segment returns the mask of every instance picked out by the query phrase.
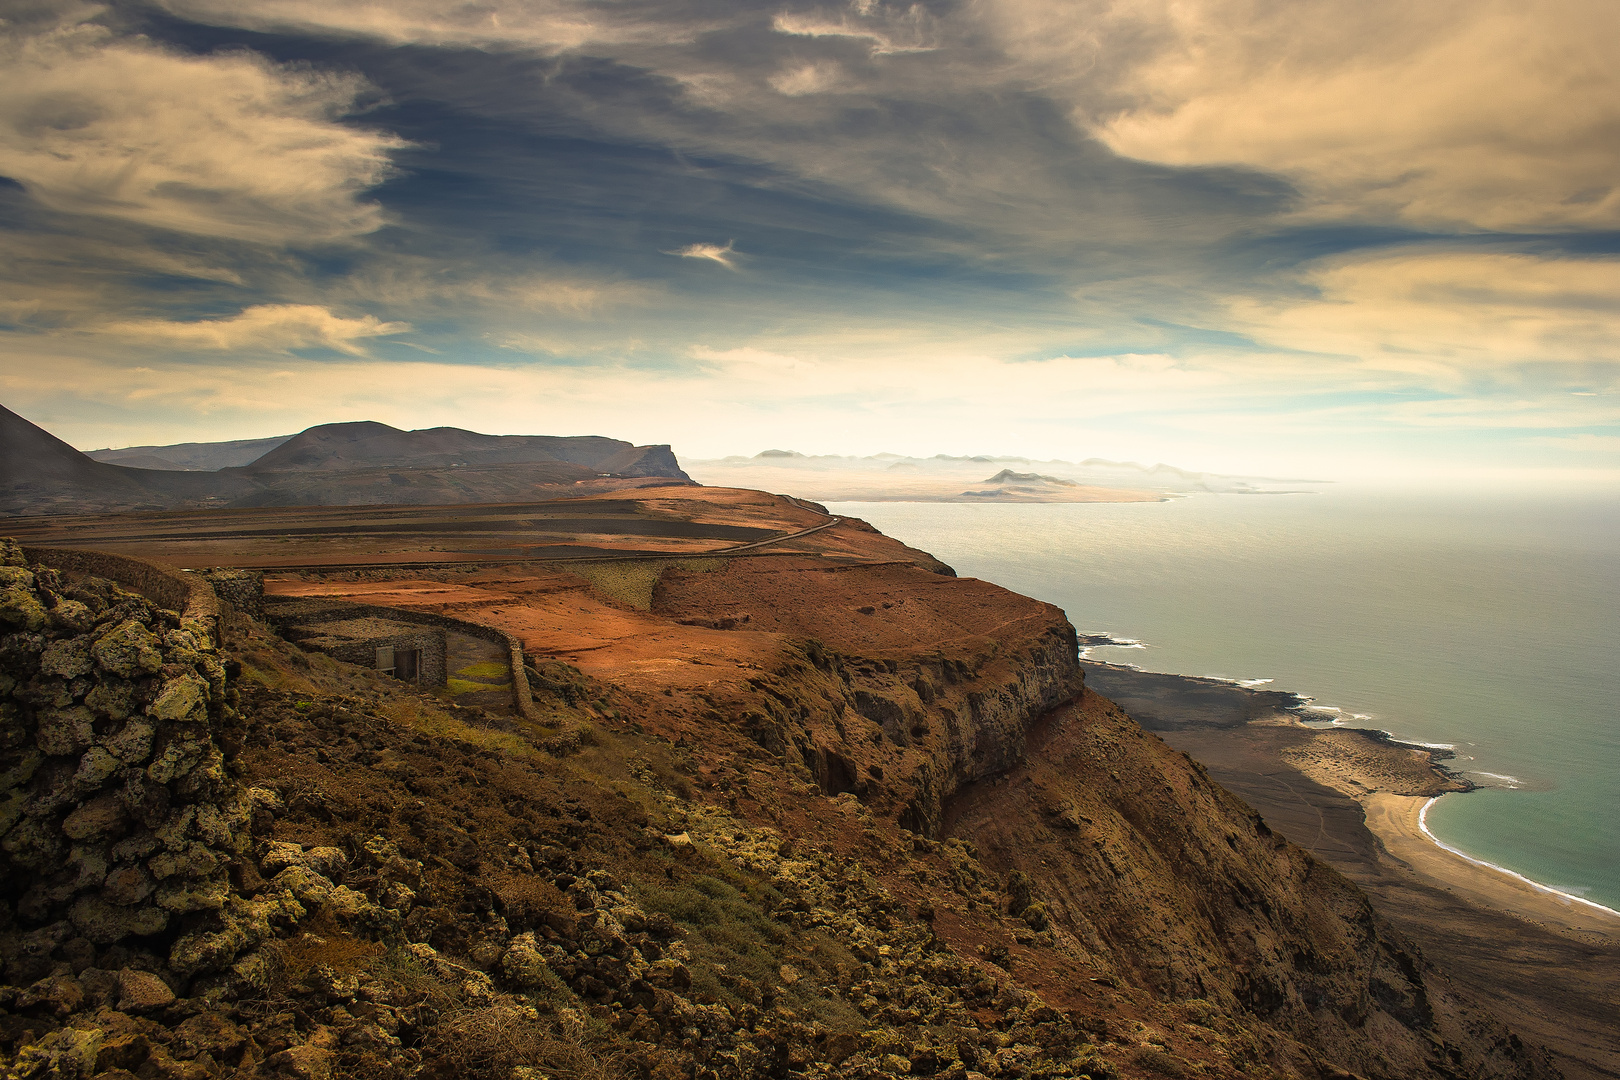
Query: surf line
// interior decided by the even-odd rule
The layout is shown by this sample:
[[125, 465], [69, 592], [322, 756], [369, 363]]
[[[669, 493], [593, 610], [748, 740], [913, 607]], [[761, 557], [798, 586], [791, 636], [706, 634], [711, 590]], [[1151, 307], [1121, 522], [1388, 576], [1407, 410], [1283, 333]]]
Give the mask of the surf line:
[[1418, 821], [1420, 831], [1436, 846], [1474, 865], [1496, 871], [1518, 880], [1540, 892], [1549, 894], [1619, 917], [1620, 912], [1606, 906], [1537, 882], [1517, 872], [1493, 863], [1473, 857], [1455, 847], [1440, 841], [1429, 829], [1426, 820], [1429, 810], [1442, 796], [1435, 796], [1428, 799], [1419, 812]]

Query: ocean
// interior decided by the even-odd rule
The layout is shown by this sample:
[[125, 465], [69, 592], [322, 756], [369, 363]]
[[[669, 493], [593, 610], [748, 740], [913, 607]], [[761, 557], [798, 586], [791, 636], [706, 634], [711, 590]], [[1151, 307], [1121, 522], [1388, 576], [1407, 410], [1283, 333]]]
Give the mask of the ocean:
[[1565, 892], [1620, 910], [1620, 501], [1612, 497], [1499, 497], [1378, 491], [1335, 485], [1311, 494], [1196, 495], [1159, 503], [1040, 504], [830, 503], [831, 512], [863, 518], [891, 536], [932, 553], [959, 571], [1059, 605], [1080, 632], [1122, 643], [1089, 648], [1091, 659], [1175, 674], [1212, 676], [1307, 696], [1325, 719], [1388, 731], [1400, 740], [1454, 747], [1453, 766], [1482, 787], [1438, 800], [1427, 815], [1428, 828], [1443, 844]]

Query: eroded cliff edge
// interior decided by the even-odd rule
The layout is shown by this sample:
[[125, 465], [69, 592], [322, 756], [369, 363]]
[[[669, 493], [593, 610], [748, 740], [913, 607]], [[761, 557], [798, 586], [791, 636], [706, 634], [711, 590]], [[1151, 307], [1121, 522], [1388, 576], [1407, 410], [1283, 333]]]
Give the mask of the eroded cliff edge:
[[[188, 740], [215, 788], [179, 792], [154, 826], [117, 795], [158, 758], [125, 761], [98, 782], [84, 762], [131, 724], [156, 719], [185, 641], [178, 616], [141, 608], [158, 655], [131, 678], [104, 664], [95, 649], [140, 603], [93, 579], [70, 584], [108, 602], [80, 629], [67, 587], [11, 573], [22, 623], [6, 627], [8, 753], [49, 758], [7, 784], [32, 829], [56, 832], [73, 871], [9, 862], [1, 1021], [11, 1075], [245, 1075], [750, 1076], [1540, 1076], [1544, 1060], [1456, 991], [1338, 875], [1270, 833], [1250, 810], [1079, 682], [1072, 631], [1058, 610], [979, 582], [950, 579], [893, 544], [892, 561], [831, 567], [811, 559], [749, 559], [661, 576], [650, 612], [619, 611], [637, 631], [564, 662], [535, 657], [537, 725], [450, 707], [369, 673], [297, 652], [248, 619], [227, 615], [221, 662], [242, 662], [245, 677], [208, 693]], [[72, 815], [110, 795], [120, 837], [152, 835], [151, 863], [174, 808], [193, 807], [177, 844], [202, 843], [213, 861], [181, 903], [141, 896], [168, 918], [112, 936], [73, 914], [85, 895], [108, 899], [109, 879], [74, 849]], [[529, 596], [597, 620], [602, 601], [584, 580], [535, 586]], [[50, 708], [90, 720], [66, 748], [38, 741], [59, 726]], [[230, 808], [229, 828], [212, 848], [196, 829], [207, 807]], [[102, 713], [98, 685], [130, 683], [124, 718]], [[76, 655], [89, 637], [87, 669], [58, 672], [57, 653]]]

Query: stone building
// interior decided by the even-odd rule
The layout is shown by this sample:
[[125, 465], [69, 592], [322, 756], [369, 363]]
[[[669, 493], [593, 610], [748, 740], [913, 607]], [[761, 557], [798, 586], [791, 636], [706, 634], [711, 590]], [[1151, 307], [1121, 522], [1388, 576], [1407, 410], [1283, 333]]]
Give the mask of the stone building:
[[284, 637], [305, 650], [323, 653], [346, 662], [372, 668], [425, 687], [443, 687], [447, 683], [446, 632], [442, 627], [387, 617], [374, 608], [340, 602], [314, 600], [276, 601], [268, 597], [265, 607], [266, 618], [278, 627]]

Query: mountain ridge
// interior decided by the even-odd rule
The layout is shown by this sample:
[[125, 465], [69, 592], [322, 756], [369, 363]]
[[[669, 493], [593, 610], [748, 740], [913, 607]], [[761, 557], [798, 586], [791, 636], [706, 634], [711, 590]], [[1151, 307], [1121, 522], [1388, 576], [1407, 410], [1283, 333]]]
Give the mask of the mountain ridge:
[[[668, 445], [638, 445], [602, 436], [492, 436], [450, 427], [406, 431], [373, 421], [317, 425], [278, 443], [247, 464], [206, 471], [170, 468], [142, 468], [96, 460], [0, 405], [0, 516], [212, 507], [300, 505], [420, 505], [512, 501], [557, 497], [559, 488], [581, 494], [626, 485], [693, 483]], [[141, 447], [139, 458], [160, 458], [169, 447]], [[196, 456], [219, 444], [176, 444]]]

